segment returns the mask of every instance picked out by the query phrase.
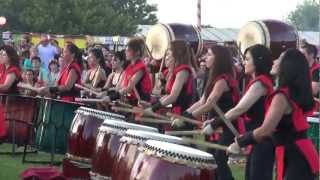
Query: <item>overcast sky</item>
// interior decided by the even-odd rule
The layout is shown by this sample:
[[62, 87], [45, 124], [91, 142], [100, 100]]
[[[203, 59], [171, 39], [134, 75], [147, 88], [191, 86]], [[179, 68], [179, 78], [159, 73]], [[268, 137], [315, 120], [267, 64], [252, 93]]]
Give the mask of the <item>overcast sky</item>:
[[[266, 19], [273, 19], [284, 20], [289, 13], [291, 11], [295, 9], [296, 5], [303, 2], [303, 0], [202, 0], [202, 24], [208, 24], [212, 25], [216, 27], [233, 27], [238, 28], [245, 24], [246, 22], [251, 20]], [[197, 20], [196, 15], [196, 6], [197, 0], [147, 0], [149, 3], [158, 5], [158, 11], [157, 15], [160, 21], [160, 22], [167, 23], [175, 22], [191, 24], [196, 24]]]

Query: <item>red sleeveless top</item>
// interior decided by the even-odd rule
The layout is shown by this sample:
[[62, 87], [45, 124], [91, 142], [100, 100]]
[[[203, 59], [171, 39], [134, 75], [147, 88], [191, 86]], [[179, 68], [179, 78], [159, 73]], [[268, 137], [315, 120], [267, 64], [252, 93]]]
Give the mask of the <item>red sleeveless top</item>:
[[[76, 83], [80, 84], [81, 82], [81, 68], [79, 64], [75, 62], [72, 62], [71, 64], [65, 67], [64, 68], [61, 72], [60, 76], [57, 83], [60, 86], [65, 86], [67, 82], [68, 77], [71, 70], [74, 69], [77, 75], [77, 78]], [[76, 99], [74, 98], [80, 96], [80, 91], [75, 88], [75, 86], [73, 86], [73, 88], [68, 92], [64, 92], [60, 94], [61, 96], [60, 98], [65, 101], [70, 101], [72, 102]]]
[[[136, 88], [142, 100], [149, 101], [150, 99], [150, 95], [152, 91], [152, 87], [153, 87], [151, 79], [148, 73], [149, 73], [146, 66], [142, 60], [138, 60], [135, 64], [132, 64], [128, 65], [124, 72], [123, 86], [127, 87], [129, 83], [131, 78], [138, 72], [142, 70], [143, 71], [143, 75], [140, 81], [137, 83]], [[130, 100], [138, 100], [134, 91], [133, 91], [129, 93], [128, 98]]]
[[280, 121], [277, 127], [276, 131], [273, 135], [273, 140], [275, 141], [276, 147], [277, 174], [277, 180], [282, 180], [284, 176], [285, 156], [285, 151], [286, 145], [291, 144], [295, 144], [298, 148], [307, 161], [311, 169], [314, 174], [319, 174], [319, 156], [315, 147], [312, 142], [310, 138], [307, 137], [306, 132], [309, 127], [307, 120], [306, 114], [303, 110], [291, 97], [289, 92], [287, 88], [281, 88], [273, 93], [268, 99], [266, 105], [267, 109], [269, 109], [271, 103], [274, 96], [279, 93], [283, 94], [288, 99], [290, 104], [293, 109], [291, 115], [284, 115]]

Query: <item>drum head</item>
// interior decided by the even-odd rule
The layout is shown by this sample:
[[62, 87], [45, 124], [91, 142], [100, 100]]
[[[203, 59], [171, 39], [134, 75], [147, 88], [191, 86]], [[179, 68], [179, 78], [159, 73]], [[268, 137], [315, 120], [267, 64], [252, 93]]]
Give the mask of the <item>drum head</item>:
[[244, 53], [247, 48], [256, 44], [259, 44], [267, 46], [269, 49], [270, 47], [270, 36], [265, 30], [261, 24], [256, 21], [251, 21], [253, 22], [249, 22], [242, 27], [238, 35], [238, 45], [240, 48], [243, 55]]
[[277, 59], [281, 53], [290, 48], [297, 48], [298, 42], [298, 34], [294, 27], [290, 25], [280, 21], [274, 20], [262, 20], [260, 21], [255, 21], [249, 22], [241, 28], [238, 37], [238, 46], [240, 47], [242, 54], [249, 47], [256, 44], [260, 44], [264, 45], [270, 49], [272, 54], [273, 59]]
[[148, 31], [146, 39], [146, 44], [150, 51], [152, 55], [152, 57], [159, 60], [164, 57], [167, 50], [169, 48], [170, 42], [172, 38], [169, 31], [164, 24], [158, 24], [153, 26], [152, 26], [150, 30]]
[[141, 139], [146, 141], [147, 140], [154, 140], [166, 142], [181, 144], [184, 144], [181, 138], [173, 136], [163, 134], [152, 132], [143, 131], [139, 130], [135, 130], [129, 129], [129, 131], [128, 129], [125, 136], [126, 136], [134, 138]]
[[171, 23], [173, 24], [159, 24], [152, 26], [148, 33], [147, 32], [146, 42], [147, 46], [151, 53], [153, 58], [159, 60], [160, 60], [165, 56], [166, 52], [169, 48], [170, 44], [171, 41], [176, 40], [184, 40], [188, 42], [196, 55], [199, 55], [202, 51], [203, 45], [203, 41], [201, 37], [201, 33], [200, 32], [195, 26], [175, 23]]
[[102, 131], [110, 129], [115, 130], [121, 131], [125, 131], [129, 129], [132, 129], [145, 131], [158, 132], [158, 129], [152, 127], [146, 126], [130, 123], [125, 122], [121, 121], [107, 120], [105, 120], [101, 126], [100, 129]]

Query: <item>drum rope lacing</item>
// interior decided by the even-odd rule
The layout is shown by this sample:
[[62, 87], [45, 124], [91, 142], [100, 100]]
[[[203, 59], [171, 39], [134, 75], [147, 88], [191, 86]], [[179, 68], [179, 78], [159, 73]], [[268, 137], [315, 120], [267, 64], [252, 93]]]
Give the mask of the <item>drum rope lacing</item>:
[[103, 111], [98, 110], [85, 107], [81, 107], [76, 111], [81, 111], [86, 112], [98, 114], [103, 116], [112, 117], [118, 119], [116, 118], [120, 119], [122, 119], [126, 118], [122, 115], [117, 114]]
[[148, 155], [153, 155], [174, 163], [177, 163], [193, 167], [200, 168], [208, 168], [212, 169], [217, 167], [215, 163], [215, 162], [214, 158], [206, 159], [208, 158], [193, 157], [188, 155], [184, 155], [176, 152], [172, 152], [146, 144], [144, 144], [143, 148], [140, 148], [140, 150], [144, 152]]
[[151, 138], [148, 138], [140, 136], [133, 135], [129, 134], [125, 134], [125, 136], [123, 136], [120, 140], [120, 142], [127, 142], [133, 144], [142, 144], [146, 141], [150, 139]]
[[76, 113], [81, 114], [94, 116], [101, 119], [105, 119], [108, 118], [114, 120], [122, 120], [125, 118], [121, 116], [119, 116], [112, 114], [101, 112], [91, 111], [82, 109], [78, 109], [76, 112]]
[[99, 131], [102, 132], [108, 132], [108, 133], [110, 132], [111, 134], [122, 135], [128, 130], [128, 128], [122, 127], [115, 125], [107, 124], [103, 124], [101, 125], [105, 127], [105, 129], [102, 129], [100, 126]]

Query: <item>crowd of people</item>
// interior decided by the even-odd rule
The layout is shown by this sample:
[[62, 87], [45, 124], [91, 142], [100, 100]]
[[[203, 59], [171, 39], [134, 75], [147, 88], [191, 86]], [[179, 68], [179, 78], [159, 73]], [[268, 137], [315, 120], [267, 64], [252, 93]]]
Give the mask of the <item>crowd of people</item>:
[[[124, 50], [114, 52], [101, 45], [86, 48], [84, 55], [77, 46], [70, 42], [61, 50], [56, 41], [49, 39], [45, 34], [37, 46], [27, 45], [17, 48], [5, 45], [0, 48], [0, 93], [20, 93], [24, 95], [49, 95], [67, 101], [74, 101], [76, 97], [88, 97], [103, 98], [108, 102], [120, 99], [132, 105], [137, 105], [139, 101], [148, 101], [151, 105], [145, 111], [150, 112], [157, 112], [171, 104], [170, 112], [203, 122], [202, 131], [207, 136], [207, 140], [229, 147], [229, 153], [239, 152], [244, 147], [251, 145], [246, 165], [246, 180], [262, 179], [269, 180], [273, 179], [273, 169], [275, 157], [277, 161], [278, 176], [287, 179], [296, 179], [313, 180], [319, 172], [319, 158], [316, 149], [306, 134], [308, 127], [306, 116], [319, 109], [320, 65], [317, 56], [317, 49], [313, 44], [305, 43], [298, 49], [289, 49], [282, 53], [278, 59], [272, 59], [272, 52], [266, 47], [262, 45], [255, 45], [250, 47], [245, 51], [243, 59], [239, 59], [234, 48], [220, 45], [214, 45], [206, 49], [200, 57], [196, 57], [187, 42], [182, 40], [176, 40], [172, 42], [163, 60], [164, 68], [161, 67], [161, 60], [154, 60], [147, 56], [144, 41], [139, 38], [131, 38]], [[232, 180], [233, 176], [228, 164], [228, 154], [220, 150], [210, 151], [214, 156], [218, 167], [217, 172], [218, 180]], [[215, 104], [225, 113], [226, 119], [231, 122], [242, 135], [236, 138], [232, 132], [225, 124], [224, 120], [220, 118], [215, 110]], [[178, 118], [173, 121], [172, 127], [180, 130], [199, 128]], [[99, 93], [94, 95], [89, 92], [82, 92], [74, 86], [78, 83]], [[16, 88], [19, 81], [37, 88], [37, 91]], [[108, 108], [106, 104], [100, 103], [98, 107], [103, 109]], [[217, 129], [222, 129], [222, 133], [216, 134]]]

